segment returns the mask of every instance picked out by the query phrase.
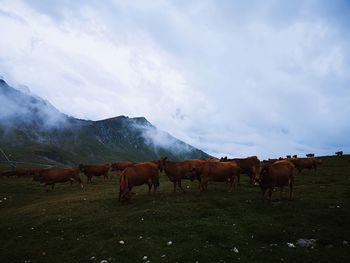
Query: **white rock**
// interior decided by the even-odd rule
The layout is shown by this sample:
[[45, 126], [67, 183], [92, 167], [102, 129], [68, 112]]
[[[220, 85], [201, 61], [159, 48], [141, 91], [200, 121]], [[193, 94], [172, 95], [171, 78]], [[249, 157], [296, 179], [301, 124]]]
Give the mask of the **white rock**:
[[141, 259], [146, 260], [149, 258], [146, 256], [145, 256]]
[[95, 258], [95, 256], [93, 256], [89, 259], [92, 260], [96, 259]]
[[139, 236], [139, 239], [143, 239], [143, 236]]
[[164, 254], [160, 256], [162, 257], [160, 258], [165, 258], [167, 256]]
[[99, 262], [101, 263], [108, 263], [108, 261], [104, 259]]
[[287, 246], [290, 248], [295, 248], [295, 245], [292, 243], [287, 242]]
[[3, 200], [7, 200], [6, 196], [5, 198], [4, 196]]
[[122, 240], [118, 242], [121, 244], [124, 245], [126, 243]]
[[239, 251], [235, 246], [233, 250], [235, 253], [239, 253]]
[[167, 244], [169, 246], [173, 244], [172, 241], [168, 241]]

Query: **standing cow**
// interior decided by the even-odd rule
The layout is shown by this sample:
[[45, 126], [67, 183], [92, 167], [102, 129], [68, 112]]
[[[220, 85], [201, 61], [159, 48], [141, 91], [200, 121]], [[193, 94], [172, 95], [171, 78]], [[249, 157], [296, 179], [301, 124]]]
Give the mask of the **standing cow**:
[[111, 167], [111, 164], [102, 164], [90, 165], [86, 165], [80, 164], [79, 167], [80, 171], [84, 173], [87, 177], [87, 181], [88, 183], [90, 182], [91, 184], [91, 180], [93, 176], [103, 176], [104, 178], [104, 182], [107, 178], [108, 180], [108, 173]]
[[82, 189], [83, 185], [81, 180], [79, 176], [80, 171], [79, 168], [58, 168], [54, 167], [52, 168], [44, 169], [39, 171], [33, 176], [33, 180], [38, 182], [43, 183], [46, 185], [51, 185], [52, 189], [53, 190], [56, 183], [59, 183], [70, 182], [72, 186], [73, 181], [74, 182], [79, 182], [79, 183]]
[[234, 162], [222, 162], [208, 161], [203, 163], [199, 163], [193, 166], [192, 170], [196, 175], [199, 181], [199, 192], [202, 192], [206, 187], [209, 181], [220, 182], [225, 182], [229, 183], [229, 191], [235, 190], [234, 188], [236, 177], [240, 177], [240, 167]]
[[293, 199], [292, 198], [293, 187], [294, 179], [293, 175], [294, 165], [290, 161], [282, 160], [283, 161], [278, 161], [271, 164], [265, 164], [262, 169], [259, 176], [254, 179], [259, 183], [262, 190], [262, 195], [263, 201], [265, 198], [265, 194], [268, 189], [269, 191], [269, 200], [271, 200], [272, 193], [275, 187], [280, 187], [280, 195], [281, 199], [282, 197], [283, 186], [289, 186], [290, 190], [289, 195], [289, 200]]
[[314, 169], [314, 174], [316, 174], [317, 168], [317, 166], [322, 164], [322, 161], [317, 159], [313, 157], [310, 157], [306, 158], [299, 158], [288, 160], [293, 163], [295, 167], [298, 171], [299, 173], [303, 172], [301, 171], [305, 169], [311, 170], [309, 169]]
[[149, 196], [153, 185], [153, 191], [154, 193], [159, 185], [159, 166], [153, 162], [146, 162], [144, 163], [139, 163], [124, 169], [120, 177], [120, 182], [119, 201], [123, 201], [125, 200], [129, 202], [133, 193], [131, 191], [134, 186], [139, 186], [145, 184], [147, 184], [149, 188], [148, 194]]
[[343, 155], [343, 151], [339, 151], [334, 153], [338, 156], [342, 156]]
[[[250, 183], [252, 184], [254, 180], [254, 177], [258, 175], [260, 171], [261, 162], [260, 161], [257, 157], [258, 156], [250, 156], [252, 157], [242, 158], [227, 159], [227, 157], [221, 159], [220, 161], [223, 162], [234, 162], [239, 166], [241, 173], [248, 175], [250, 179]], [[238, 185], [240, 185], [240, 176], [237, 177]]]
[[[176, 162], [174, 161], [168, 161], [167, 157], [163, 157], [159, 162], [160, 166], [159, 164], [160, 172], [164, 170], [170, 181], [173, 182], [174, 188], [173, 192], [176, 193], [176, 189], [177, 185], [185, 194], [185, 190], [182, 187], [181, 182], [183, 179], [187, 179], [192, 181], [196, 178], [195, 177], [191, 171], [195, 165], [207, 162], [208, 161], [197, 159], [189, 160]], [[217, 162], [215, 161], [210, 161], [213, 162]]]

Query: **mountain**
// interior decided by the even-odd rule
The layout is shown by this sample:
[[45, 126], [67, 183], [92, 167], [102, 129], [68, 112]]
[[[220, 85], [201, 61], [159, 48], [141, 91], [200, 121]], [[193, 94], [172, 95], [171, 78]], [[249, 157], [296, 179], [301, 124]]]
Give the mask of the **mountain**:
[[[7, 84], [4, 80], [0, 79], [0, 147], [14, 160], [21, 162], [38, 162], [42, 163], [74, 165], [80, 163], [89, 163], [112, 162], [125, 160], [140, 161], [159, 159], [160, 156], [167, 156], [171, 159], [179, 160], [183, 159], [209, 157], [206, 153], [191, 146], [165, 132], [158, 129], [143, 117], [133, 118], [123, 116], [97, 121], [81, 120], [66, 115], [60, 112], [48, 102], [32, 93], [27, 89], [15, 89]], [[0, 161], [4, 160], [2, 155]]]

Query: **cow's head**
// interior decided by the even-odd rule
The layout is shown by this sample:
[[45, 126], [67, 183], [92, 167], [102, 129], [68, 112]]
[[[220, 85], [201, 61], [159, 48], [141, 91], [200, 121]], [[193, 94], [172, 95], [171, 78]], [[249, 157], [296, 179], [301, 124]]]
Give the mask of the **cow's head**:
[[267, 175], [269, 167], [269, 165], [270, 164], [266, 163], [261, 166], [260, 167], [260, 168], [258, 173], [255, 173], [254, 180], [254, 182], [259, 183], [261, 183], [262, 179]]

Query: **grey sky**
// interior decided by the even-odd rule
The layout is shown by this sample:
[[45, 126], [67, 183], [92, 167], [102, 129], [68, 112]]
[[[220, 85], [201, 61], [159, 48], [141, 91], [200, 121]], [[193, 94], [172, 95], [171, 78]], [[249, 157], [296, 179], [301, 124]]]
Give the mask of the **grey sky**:
[[158, 127], [187, 142], [211, 154], [234, 156], [257, 155], [262, 158], [310, 152], [318, 154], [328, 154], [338, 150], [350, 151], [350, 86], [350, 4], [346, 1], [126, 1], [4, 1], [0, 2], [0, 27], [2, 34], [0, 45], [0, 72], [10, 84], [29, 86], [32, 91], [48, 100], [61, 111], [76, 117], [96, 120], [120, 115], [144, 116]]

